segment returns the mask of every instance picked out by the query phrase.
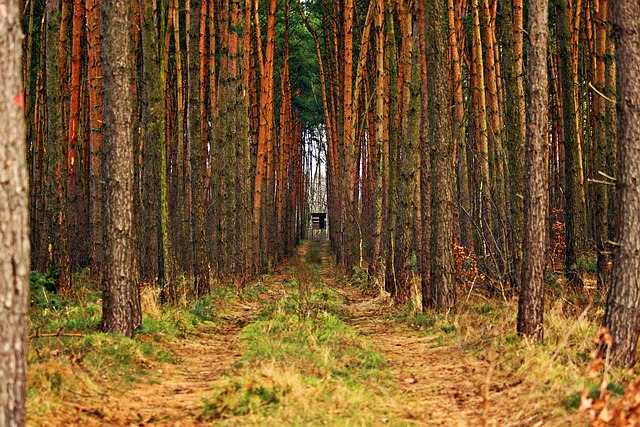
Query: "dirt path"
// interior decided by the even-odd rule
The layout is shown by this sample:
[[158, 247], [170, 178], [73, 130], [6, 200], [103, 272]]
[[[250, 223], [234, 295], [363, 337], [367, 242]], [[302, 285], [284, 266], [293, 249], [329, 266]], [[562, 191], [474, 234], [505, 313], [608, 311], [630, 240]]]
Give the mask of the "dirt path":
[[161, 426], [182, 427], [206, 425], [198, 421], [204, 400], [210, 396], [215, 386], [215, 380], [232, 369], [234, 363], [241, 355], [239, 331], [253, 313], [240, 313], [235, 316], [230, 316], [222, 323], [205, 331], [200, 331], [179, 342], [162, 344], [174, 355], [176, 363], [161, 363], [152, 367], [148, 373], [148, 377], [124, 392], [113, 391], [77, 400], [82, 403], [70, 405], [75, 411], [66, 411], [50, 419], [50, 426]]
[[[535, 404], [527, 397], [528, 391], [521, 378], [497, 370], [491, 354], [482, 360], [459, 346], [443, 345], [438, 342], [437, 336], [421, 334], [404, 323], [384, 315], [394, 311], [389, 296], [367, 296], [348, 287], [339, 290], [345, 294], [350, 302], [347, 308], [352, 317], [348, 323], [353, 328], [366, 337], [389, 362], [389, 370], [395, 379], [395, 394], [385, 390], [380, 390], [386, 397], [404, 410], [406, 419], [415, 421], [417, 425], [438, 426], [528, 426], [557, 425], [546, 421], [547, 414], [537, 409]], [[339, 288], [332, 276], [332, 270], [325, 268], [323, 274], [333, 288]]]
[[396, 395], [388, 396], [405, 409], [407, 419], [415, 419], [418, 423], [431, 426], [480, 426], [535, 425], [539, 421], [526, 416], [521, 410], [518, 400], [520, 380], [496, 373], [494, 368], [489, 362], [483, 361], [454, 346], [440, 346], [433, 336], [421, 336], [414, 330], [393, 320], [384, 321], [366, 314], [359, 316], [355, 305], [356, 316], [349, 325], [369, 338], [376, 348], [389, 362], [389, 369], [396, 380]]
[[[392, 387], [371, 391], [385, 397], [385, 401], [402, 413], [407, 425], [446, 426], [519, 426], [563, 425], [549, 421], [547, 414], [527, 398], [528, 389], [521, 378], [496, 369], [490, 356], [478, 358], [460, 346], [442, 345], [436, 335], [422, 334], [397, 319], [386, 315], [393, 309], [388, 299], [364, 295], [354, 288], [340, 286], [335, 278], [335, 273], [326, 261], [321, 271], [325, 285], [335, 289], [349, 300], [345, 308], [350, 315], [347, 324], [375, 346], [388, 362], [387, 368], [395, 380]], [[198, 420], [204, 401], [211, 396], [222, 378], [234, 376], [234, 365], [242, 355], [241, 328], [254, 319], [265, 298], [261, 296], [250, 306], [246, 306], [225, 317], [217, 326], [190, 336], [184, 340], [168, 344], [178, 362], [157, 365], [150, 370], [149, 380], [135, 384], [128, 391], [120, 393], [116, 390], [76, 406], [74, 413], [68, 412], [64, 418], [64, 426], [163, 426], [180, 427], [212, 425]], [[281, 298], [284, 291], [277, 282], [268, 286], [271, 299]], [[382, 419], [380, 424], [405, 425]], [[288, 274], [276, 280], [290, 279]], [[63, 425], [53, 419], [51, 425]]]
[[238, 323], [226, 322], [208, 333], [200, 333], [173, 347], [180, 362], [174, 365], [168, 364], [156, 371], [159, 375], [156, 383], [141, 387], [137, 387], [120, 396], [111, 397], [106, 404], [118, 410], [106, 419], [114, 425], [156, 425], [181, 427], [203, 425], [197, 421], [205, 399], [211, 396], [216, 379], [231, 370], [236, 359], [241, 356], [238, 333], [240, 328]]

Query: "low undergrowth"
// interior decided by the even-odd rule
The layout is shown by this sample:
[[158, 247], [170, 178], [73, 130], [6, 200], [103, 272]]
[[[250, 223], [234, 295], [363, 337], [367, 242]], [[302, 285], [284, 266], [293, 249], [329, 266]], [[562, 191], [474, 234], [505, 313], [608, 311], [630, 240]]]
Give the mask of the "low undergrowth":
[[[544, 328], [544, 342], [538, 344], [516, 334], [517, 298], [483, 292], [482, 286], [460, 286], [457, 311], [445, 314], [418, 311], [409, 306], [391, 306], [388, 298], [364, 298], [362, 292], [372, 292], [364, 274], [345, 279], [348, 284], [335, 286], [327, 278], [327, 258], [319, 244], [309, 243], [305, 259], [295, 259], [286, 266], [286, 274], [264, 278], [239, 292], [233, 287], [216, 286], [211, 295], [194, 303], [188, 296], [189, 282], [182, 282], [179, 301], [174, 306], [160, 307], [156, 288], [147, 287], [142, 291], [143, 322], [133, 339], [99, 332], [101, 306], [99, 287], [85, 271], [74, 277], [75, 292], [65, 299], [53, 292], [50, 275], [37, 273], [33, 275], [28, 383], [28, 410], [31, 425], [55, 425], [56, 413], [86, 412], [85, 398], [107, 396], [142, 384], [162, 381], [156, 373], [167, 364], [181, 363], [172, 349], [204, 332], [220, 333], [232, 321], [235, 333], [241, 327], [242, 347], [231, 370], [215, 374], [214, 390], [204, 402], [199, 422], [228, 425], [408, 425], [416, 422], [408, 409], [417, 396], [402, 395], [403, 381], [417, 381], [399, 374], [375, 348], [376, 333], [397, 333], [403, 337], [416, 337], [439, 354], [463, 353], [483, 368], [472, 383], [482, 385], [467, 396], [481, 396], [488, 419], [512, 420], [512, 425], [587, 425], [589, 420], [626, 410], [640, 390], [640, 385], [632, 383], [632, 373], [607, 367], [593, 376], [593, 352], [603, 312], [602, 296], [586, 288], [584, 295], [565, 294], [556, 276], [549, 275]], [[359, 333], [352, 329], [363, 323], [376, 326]], [[360, 316], [354, 307], [373, 313]], [[100, 410], [92, 409], [94, 417], [101, 418]], [[578, 411], [589, 402], [588, 413]], [[432, 392], [445, 385], [434, 383]], [[418, 383], [431, 391], [426, 381]]]
[[239, 293], [233, 288], [216, 286], [209, 297], [191, 302], [187, 296], [188, 282], [181, 283], [182, 293], [176, 305], [160, 307], [158, 290], [152, 287], [143, 287], [141, 297], [143, 313], [142, 324], [132, 338], [101, 332], [99, 328], [101, 317], [101, 295], [99, 283], [92, 279], [87, 269], [74, 275], [74, 288], [69, 296], [63, 297], [55, 292], [52, 275], [35, 272], [31, 276], [30, 338], [28, 360], [27, 406], [29, 422], [33, 425], [55, 425], [57, 417], [72, 413], [92, 411], [92, 415], [99, 419], [104, 416], [99, 409], [89, 409], [85, 407], [87, 399], [125, 391], [139, 383], [158, 381], [157, 374], [163, 364], [181, 362], [171, 348], [181, 340], [189, 339], [193, 334], [215, 328], [227, 310], [231, 310], [245, 299], [254, 298], [260, 290], [250, 286], [245, 293]]
[[387, 362], [365, 339], [345, 324], [343, 308], [344, 297], [323, 284], [318, 275], [318, 264], [323, 261], [312, 243], [307, 254], [307, 262], [294, 262], [292, 279], [284, 284], [285, 297], [263, 308], [257, 320], [244, 328], [242, 334], [245, 344], [243, 357], [236, 367], [236, 371], [222, 381], [218, 391], [206, 403], [201, 416], [206, 420], [214, 420], [222, 425], [377, 425], [388, 420], [398, 408], [392, 408], [389, 401], [384, 398], [385, 390], [392, 386], [390, 377], [386, 370]]
[[[582, 395], [593, 397], [600, 395], [601, 378], [594, 378], [588, 371], [597, 344], [604, 307], [601, 295], [589, 295], [589, 289], [582, 295], [566, 295], [558, 291], [558, 285], [548, 284], [546, 307], [544, 318], [544, 340], [540, 344], [517, 334], [517, 296], [510, 299], [490, 297], [479, 292], [459, 296], [458, 310], [454, 313], [438, 314], [433, 312], [413, 313], [410, 307], [395, 313], [394, 318], [403, 321], [420, 335], [430, 337], [433, 347], [459, 347], [490, 364], [491, 370], [487, 375], [488, 386], [498, 394], [510, 387], [523, 387], [521, 406], [528, 412], [540, 414], [550, 425], [584, 425], [588, 423], [586, 415], [579, 411]], [[608, 396], [614, 403], [624, 395], [625, 386], [635, 378], [630, 372], [608, 366], [606, 388]], [[506, 382], [497, 378], [511, 378]]]

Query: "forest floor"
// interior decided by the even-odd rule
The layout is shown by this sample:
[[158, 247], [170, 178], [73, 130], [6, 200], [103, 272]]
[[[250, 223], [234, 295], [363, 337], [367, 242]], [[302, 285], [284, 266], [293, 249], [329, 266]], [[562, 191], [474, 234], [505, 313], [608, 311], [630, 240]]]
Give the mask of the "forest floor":
[[[388, 297], [337, 276], [325, 248], [314, 243], [316, 253], [310, 258], [305, 246], [298, 259], [283, 267], [279, 273], [267, 276], [249, 295], [214, 303], [215, 319], [185, 329], [172, 337], [146, 326], [135, 338], [144, 343], [142, 354], [135, 347], [105, 358], [85, 356], [88, 346], [126, 347], [128, 342], [83, 338], [83, 343], [56, 348], [55, 341], [65, 337], [37, 338], [30, 358], [28, 424], [35, 426], [82, 426], [331, 425], [520, 426], [587, 425], [586, 415], [577, 411], [577, 392], [588, 383], [583, 379], [584, 344], [592, 328], [579, 318], [572, 327], [582, 331], [578, 338], [565, 336], [546, 347], [530, 345], [508, 330], [514, 321], [500, 319], [513, 312], [510, 304], [484, 305], [466, 315], [448, 316], [413, 314], [406, 308], [393, 307]], [[117, 367], [124, 357], [128, 364]]]

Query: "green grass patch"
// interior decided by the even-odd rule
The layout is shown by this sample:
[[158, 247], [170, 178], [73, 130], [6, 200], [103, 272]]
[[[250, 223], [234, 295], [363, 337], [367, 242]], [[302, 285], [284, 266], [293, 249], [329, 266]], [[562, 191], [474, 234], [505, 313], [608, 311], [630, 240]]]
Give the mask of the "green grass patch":
[[288, 293], [283, 299], [264, 305], [256, 321], [243, 328], [244, 352], [235, 372], [221, 381], [217, 390], [206, 402], [202, 414], [203, 420], [216, 420], [221, 425], [309, 425], [375, 425], [388, 416], [389, 409], [382, 399], [382, 390], [393, 387], [391, 375], [386, 371], [387, 361], [365, 338], [349, 327], [344, 320], [343, 296], [322, 284], [316, 264], [294, 262], [292, 278], [282, 284]]
[[100, 284], [91, 277], [87, 269], [74, 274], [72, 292], [66, 298], [57, 293], [55, 287], [55, 272], [33, 272], [30, 279], [31, 294], [27, 390], [30, 424], [43, 425], [51, 414], [73, 411], [68, 405], [78, 404], [78, 396], [100, 396], [115, 390], [122, 392], [139, 382], [155, 381], [156, 368], [165, 363], [178, 363], [178, 358], [171, 350], [174, 343], [215, 325], [226, 311], [236, 310], [240, 302], [258, 298], [263, 285], [248, 285], [241, 291], [229, 286], [216, 286], [210, 295], [194, 302], [188, 293], [191, 285], [183, 279], [178, 286], [182, 293], [174, 305], [160, 306], [159, 301], [159, 289], [149, 286], [143, 287], [141, 293], [143, 314], [141, 326], [136, 330], [133, 338], [127, 338], [116, 334], [104, 333], [99, 330], [102, 312]]

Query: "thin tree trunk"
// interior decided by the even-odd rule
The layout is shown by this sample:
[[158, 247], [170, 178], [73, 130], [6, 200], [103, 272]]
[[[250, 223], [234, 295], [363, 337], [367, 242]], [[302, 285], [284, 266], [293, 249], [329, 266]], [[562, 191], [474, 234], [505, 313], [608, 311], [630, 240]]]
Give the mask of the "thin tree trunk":
[[564, 126], [565, 168], [565, 187], [566, 249], [565, 271], [572, 286], [578, 288], [582, 286], [582, 268], [579, 264], [586, 251], [586, 204], [585, 200], [583, 162], [580, 141], [579, 125], [577, 121], [577, 110], [571, 44], [571, 35], [569, 21], [569, 11], [567, 5], [567, 0], [556, 0], [556, 11], [558, 18], [558, 43], [560, 50], [562, 90], [562, 99]]
[[510, 270], [512, 286], [518, 284], [521, 276], [523, 225], [523, 197], [525, 188], [524, 181], [525, 168], [524, 163], [525, 123], [522, 119], [524, 114], [525, 100], [520, 91], [522, 87], [522, 62], [518, 60], [516, 52], [516, 39], [515, 34], [518, 30], [517, 25], [513, 23], [513, 13], [512, 0], [505, 0], [503, 8], [505, 22], [503, 26], [503, 66], [506, 91], [505, 120], [506, 124], [505, 133], [509, 164], [510, 198], [509, 244], [511, 256]]
[[[602, 94], [607, 93], [606, 84], [606, 73], [605, 58], [607, 47], [607, 30], [606, 26], [607, 20], [608, 0], [597, 0], [595, 23], [596, 27], [595, 55], [596, 69], [594, 84], [599, 93], [594, 93], [593, 106], [593, 114], [595, 118], [594, 128], [595, 154], [595, 172], [592, 177], [598, 181], [602, 181], [601, 172], [608, 173], [607, 168], [606, 101]], [[595, 199], [594, 203], [595, 221], [594, 227], [597, 253], [598, 286], [602, 289], [607, 289], [610, 284], [610, 276], [611, 248], [606, 244], [609, 240], [608, 207], [608, 191], [607, 186], [595, 182]]]
[[101, 45], [100, 32], [100, 16], [98, 2], [94, 0], [86, 0], [87, 49], [88, 61], [89, 120], [90, 154], [89, 205], [90, 238], [92, 246], [91, 251], [91, 272], [94, 277], [100, 277], [102, 270], [103, 249], [102, 198], [102, 93]]
[[385, 46], [384, 23], [384, 15], [385, 5], [384, 0], [373, 0], [375, 4], [374, 22], [375, 30], [375, 68], [376, 72], [375, 101], [375, 151], [374, 172], [373, 210], [374, 220], [372, 242], [373, 250], [369, 269], [369, 273], [374, 289], [382, 290], [384, 285], [385, 263], [383, 253], [383, 240], [382, 236], [383, 226], [383, 159], [386, 155], [385, 150], [385, 134], [384, 130], [385, 122], [384, 112], [385, 94], [385, 86], [384, 51]]
[[547, 64], [548, 34], [548, 0], [532, 0], [530, 4], [529, 27], [530, 48], [528, 60], [527, 81], [528, 93], [526, 151], [526, 177], [524, 205], [524, 232], [522, 277], [518, 310], [518, 322], [517, 329], [519, 333], [541, 340], [543, 335], [545, 253], [547, 228], [546, 219], [548, 215], [548, 176], [547, 172], [548, 158], [548, 87]]
[[146, 105], [142, 112], [142, 122], [144, 146], [151, 160], [151, 171], [150, 175], [153, 201], [150, 222], [154, 222], [157, 248], [157, 275], [158, 285], [161, 291], [161, 302], [173, 301], [176, 292], [170, 287], [169, 272], [169, 255], [168, 218], [166, 171], [165, 100], [164, 79], [165, 71], [160, 61], [160, 52], [164, 49], [159, 44], [160, 38], [155, 21], [160, 11], [154, 10], [151, 2], [142, 2], [142, 34], [144, 78], [146, 83], [143, 87], [143, 101]]
[[188, 53], [188, 66], [189, 70], [188, 83], [188, 100], [187, 125], [189, 154], [190, 188], [192, 204], [190, 210], [191, 216], [189, 224], [191, 231], [191, 269], [194, 279], [194, 292], [197, 297], [201, 297], [209, 293], [209, 274], [207, 262], [206, 239], [204, 225], [204, 173], [205, 161], [203, 157], [202, 124], [203, 117], [202, 113], [204, 100], [201, 96], [200, 83], [200, 76], [201, 58], [203, 47], [200, 43], [202, 4], [201, 0], [190, 0], [188, 35], [189, 40]]
[[484, 66], [479, 15], [480, 15], [478, 0], [472, 0], [472, 17], [473, 21], [472, 32], [472, 59], [475, 70], [475, 84], [473, 90], [473, 101], [477, 109], [476, 122], [478, 137], [477, 141], [478, 169], [479, 200], [478, 213], [475, 219], [480, 231], [479, 240], [475, 246], [477, 252], [486, 260], [489, 256], [488, 239], [490, 235], [490, 228], [492, 223], [491, 188], [488, 131]]
[[48, 194], [50, 198], [48, 204], [52, 226], [51, 241], [53, 256], [53, 264], [58, 273], [57, 282], [57, 290], [66, 295], [70, 291], [71, 283], [70, 260], [67, 217], [67, 161], [64, 150], [63, 113], [60, 62], [60, 47], [58, 43], [60, 35], [60, 0], [51, 0], [47, 5], [47, 47], [46, 51], [47, 81], [47, 115], [48, 119], [47, 134], [47, 144], [49, 156], [48, 165]]

